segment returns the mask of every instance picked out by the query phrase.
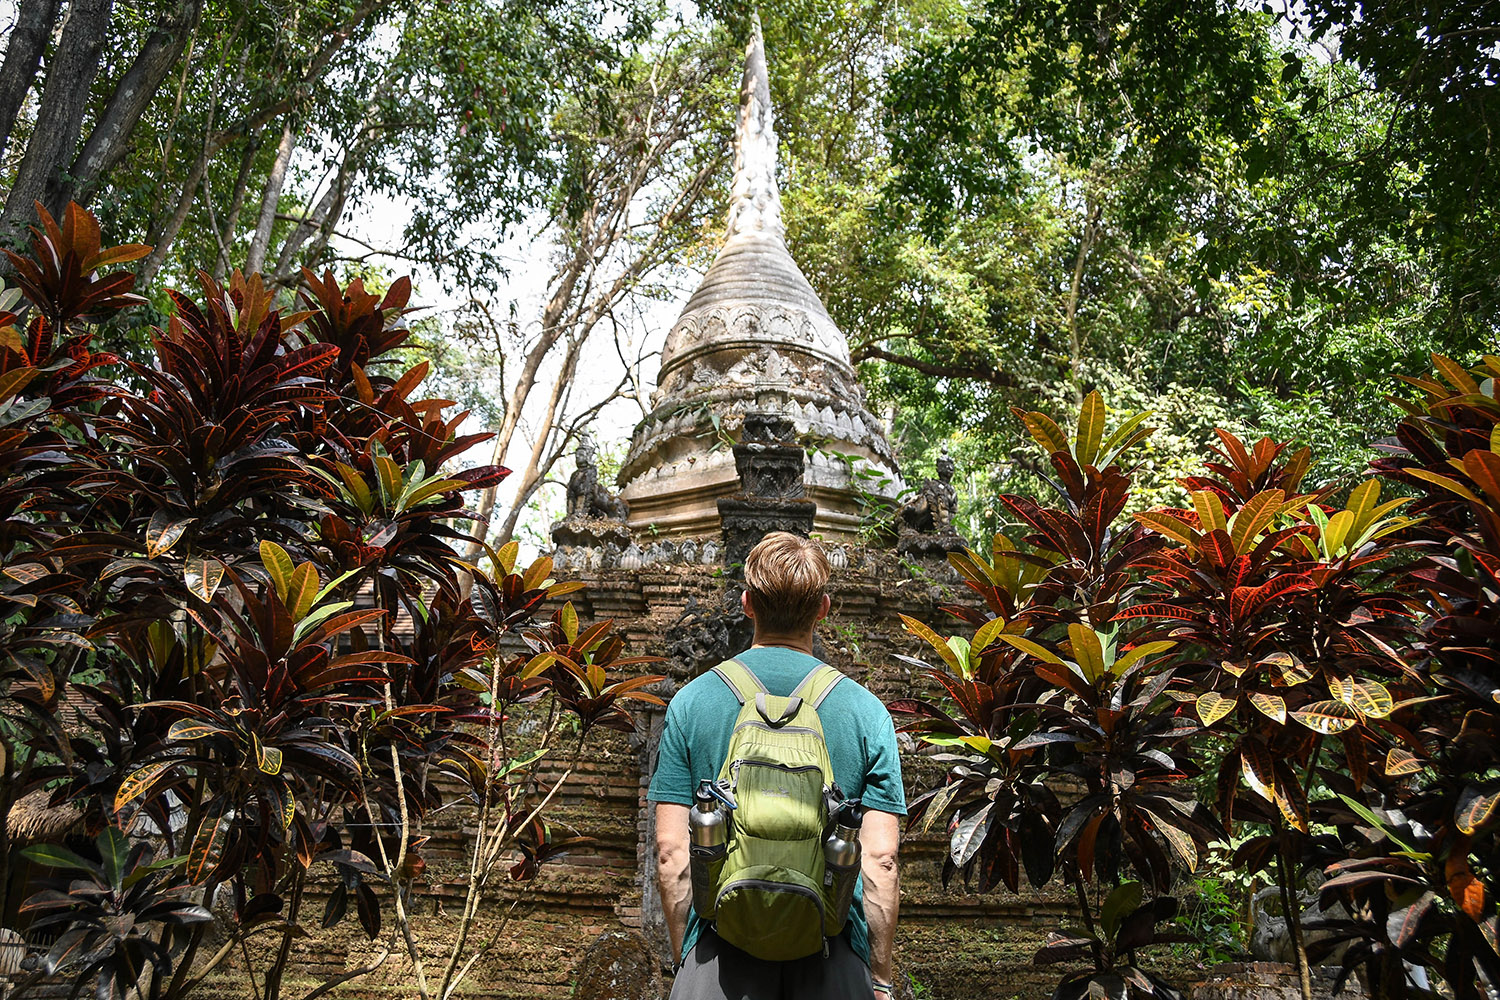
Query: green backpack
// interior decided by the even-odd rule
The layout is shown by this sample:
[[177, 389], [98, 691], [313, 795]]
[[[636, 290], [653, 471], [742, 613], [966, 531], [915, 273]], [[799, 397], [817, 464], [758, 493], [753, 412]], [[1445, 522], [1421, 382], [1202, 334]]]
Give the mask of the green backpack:
[[719, 778], [726, 781], [738, 807], [732, 813], [727, 852], [714, 882], [715, 913], [709, 914], [720, 937], [757, 958], [778, 961], [797, 959], [827, 950], [826, 939], [841, 932], [847, 914], [836, 914], [825, 870], [824, 840], [829, 820], [828, 792], [834, 787], [833, 771], [817, 709], [844, 675], [824, 663], [814, 668], [789, 697], [771, 696], [753, 672], [733, 658], [713, 668], [741, 703]]

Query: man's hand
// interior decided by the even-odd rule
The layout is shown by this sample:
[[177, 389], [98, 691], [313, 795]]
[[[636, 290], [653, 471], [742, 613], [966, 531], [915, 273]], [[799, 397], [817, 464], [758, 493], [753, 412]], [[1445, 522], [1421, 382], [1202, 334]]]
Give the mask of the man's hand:
[[655, 812], [657, 864], [656, 878], [675, 963], [684, 960], [682, 949], [691, 901], [691, 885], [689, 867], [690, 838], [688, 816], [690, 807], [668, 803], [657, 803]]
[[[901, 819], [893, 814], [870, 810], [865, 813], [861, 831], [863, 891], [864, 909], [869, 929], [870, 969], [874, 981], [892, 983], [894, 939], [899, 907], [899, 882], [897, 856], [901, 834]], [[890, 1000], [886, 994], [876, 991], [874, 1000]]]

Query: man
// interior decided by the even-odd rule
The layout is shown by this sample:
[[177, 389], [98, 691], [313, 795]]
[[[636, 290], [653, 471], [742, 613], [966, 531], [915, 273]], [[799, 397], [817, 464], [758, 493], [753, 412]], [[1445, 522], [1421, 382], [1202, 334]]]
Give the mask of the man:
[[[706, 673], [683, 687], [670, 702], [648, 799], [656, 804], [657, 878], [674, 955], [681, 960], [671, 1000], [888, 1000], [892, 987], [892, 956], [899, 897], [897, 863], [901, 818], [906, 810], [894, 725], [881, 700], [848, 677], [833, 688], [818, 711], [836, 782], [847, 796], [860, 798], [866, 809], [861, 830], [861, 878], [845, 931], [829, 942], [829, 952], [787, 962], [759, 960], [724, 941], [692, 911], [689, 869], [689, 810], [700, 779], [718, 777], [739, 706], [737, 696], [716, 673]], [[767, 535], [746, 557], [743, 607], [755, 626], [753, 646], [737, 657], [774, 696], [788, 697], [820, 662], [812, 655], [814, 626], [830, 612], [828, 561], [819, 544], [783, 531]]]

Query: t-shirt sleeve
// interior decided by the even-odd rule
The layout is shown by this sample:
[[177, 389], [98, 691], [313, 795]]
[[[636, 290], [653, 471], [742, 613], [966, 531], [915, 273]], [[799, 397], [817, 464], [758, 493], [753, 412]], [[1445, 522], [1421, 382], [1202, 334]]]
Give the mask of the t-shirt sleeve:
[[656, 763], [647, 794], [648, 801], [659, 803], [671, 803], [689, 806], [693, 804], [693, 782], [691, 776], [687, 736], [682, 712], [678, 710], [679, 701], [675, 700], [669, 704], [658, 746]]
[[866, 808], [903, 816], [907, 813], [898, 744], [893, 721], [887, 709], [871, 696], [876, 705], [867, 739], [869, 765], [861, 804]]

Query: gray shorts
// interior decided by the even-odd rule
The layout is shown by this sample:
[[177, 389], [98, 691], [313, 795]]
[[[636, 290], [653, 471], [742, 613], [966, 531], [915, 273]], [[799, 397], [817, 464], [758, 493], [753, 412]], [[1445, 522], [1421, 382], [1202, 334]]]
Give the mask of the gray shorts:
[[873, 1000], [871, 973], [864, 961], [855, 953], [844, 935], [830, 939], [827, 959], [820, 954], [792, 961], [779, 962], [757, 959], [723, 941], [713, 930], [705, 928], [694, 948], [678, 971], [669, 1000]]

